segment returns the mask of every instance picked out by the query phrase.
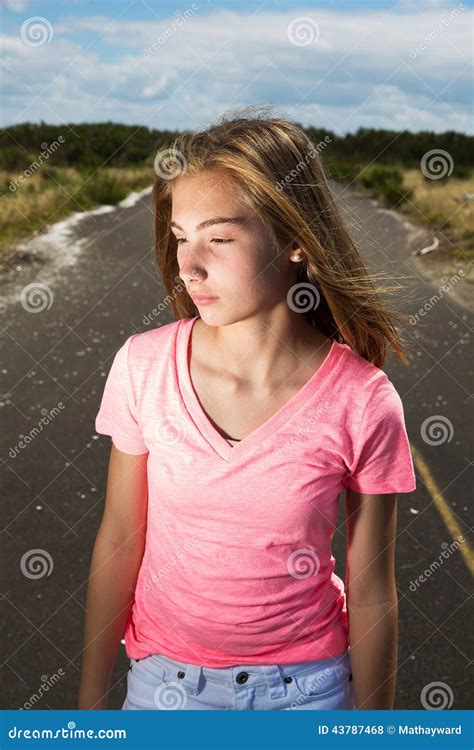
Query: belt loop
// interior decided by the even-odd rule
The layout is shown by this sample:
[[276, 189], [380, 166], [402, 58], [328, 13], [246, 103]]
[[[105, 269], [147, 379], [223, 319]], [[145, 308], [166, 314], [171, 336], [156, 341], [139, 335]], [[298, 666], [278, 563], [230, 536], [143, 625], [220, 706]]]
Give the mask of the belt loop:
[[[176, 672], [173, 676], [172, 681], [180, 685], [182, 685], [186, 692], [192, 695], [197, 695], [203, 687], [200, 684], [200, 680], [202, 672], [202, 666], [190, 663], [186, 663], [176, 670]], [[179, 677], [184, 671], [184, 676]]]
[[282, 671], [278, 665], [269, 665], [263, 667], [265, 676], [269, 690], [270, 698], [284, 697], [287, 693], [287, 688]]

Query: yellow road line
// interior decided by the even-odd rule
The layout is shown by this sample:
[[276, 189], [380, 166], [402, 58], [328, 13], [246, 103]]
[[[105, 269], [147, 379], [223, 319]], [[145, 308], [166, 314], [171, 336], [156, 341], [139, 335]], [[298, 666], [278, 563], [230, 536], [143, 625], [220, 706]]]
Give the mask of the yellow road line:
[[474, 575], [474, 553], [465, 537], [465, 532], [462, 531], [460, 526], [456, 517], [444, 499], [428, 466], [418, 449], [412, 444], [410, 444], [415, 465], [428, 491], [434, 502], [441, 517], [449, 532], [455, 541], [459, 541], [459, 536], [466, 540], [459, 544], [458, 550], [462, 555], [467, 566], [472, 575]]

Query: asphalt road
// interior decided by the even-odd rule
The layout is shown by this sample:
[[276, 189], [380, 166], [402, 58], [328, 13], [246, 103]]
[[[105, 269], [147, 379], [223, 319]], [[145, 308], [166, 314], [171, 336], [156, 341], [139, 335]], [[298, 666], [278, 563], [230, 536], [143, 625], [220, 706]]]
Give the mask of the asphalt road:
[[[62, 709], [75, 708], [79, 680], [87, 577], [94, 538], [102, 513], [110, 438], [94, 434], [94, 420], [114, 351], [129, 334], [172, 321], [171, 309], [157, 316], [151, 312], [163, 298], [163, 290], [153, 262], [151, 201], [149, 194], [133, 206], [87, 217], [68, 237], [4, 279], [5, 300], [2, 345], [3, 415], [2, 446], [3, 490], [3, 592], [1, 708], [25, 707]], [[472, 640], [468, 603], [471, 579], [463, 553], [451, 546], [456, 528], [466, 535], [471, 496], [469, 386], [472, 381], [472, 359], [469, 355], [469, 333], [474, 317], [446, 296], [430, 306], [429, 314], [406, 332], [413, 365], [405, 369], [392, 355], [386, 369], [403, 399], [409, 439], [424, 463], [422, 472], [417, 461], [418, 488], [414, 494], [399, 496], [398, 583], [400, 601], [399, 662], [397, 708], [419, 709], [427, 702], [445, 701], [455, 709], [471, 708], [469, 671]], [[410, 276], [397, 302], [403, 312], [414, 315], [430, 299], [437, 288], [419, 276], [410, 262], [410, 233], [402, 221], [365, 198], [337, 187], [353, 232], [373, 269]], [[123, 647], [115, 668], [109, 708], [121, 708], [128, 665]], [[336, 573], [344, 578], [344, 528], [342, 503], [339, 525], [335, 538]], [[27, 556], [35, 549], [46, 551], [47, 574]], [[458, 524], [449, 531], [434, 499], [438, 491], [446, 503], [445, 517]], [[428, 441], [423, 433], [425, 420], [441, 421], [448, 438], [434, 426]], [[47, 303], [40, 313], [41, 293], [27, 295], [28, 283], [48, 284], [41, 291]], [[34, 698], [43, 683], [47, 686], [39, 700]], [[424, 582], [415, 583], [430, 566]], [[26, 289], [21, 303], [18, 291]]]

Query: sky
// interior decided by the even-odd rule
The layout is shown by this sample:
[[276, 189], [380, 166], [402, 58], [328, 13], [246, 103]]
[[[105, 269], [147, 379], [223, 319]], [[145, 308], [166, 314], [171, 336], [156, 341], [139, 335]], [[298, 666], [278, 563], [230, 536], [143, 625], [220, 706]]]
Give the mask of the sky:
[[302, 3], [279, 0], [170, 2], [151, 0], [55, 0], [0, 0], [2, 57], [0, 126], [43, 121], [54, 124], [111, 121], [160, 129], [185, 130], [208, 124], [226, 111], [251, 104], [273, 106], [280, 115], [307, 126], [326, 128], [341, 136], [362, 127], [418, 132], [422, 130], [472, 132], [472, 3], [431, 0], [389, 2], [352, 0]]

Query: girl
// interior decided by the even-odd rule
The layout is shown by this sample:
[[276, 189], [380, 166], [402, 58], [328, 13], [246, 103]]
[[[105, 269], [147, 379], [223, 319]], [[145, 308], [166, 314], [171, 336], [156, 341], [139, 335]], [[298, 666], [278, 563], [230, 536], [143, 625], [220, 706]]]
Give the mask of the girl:
[[[415, 479], [400, 396], [383, 370], [388, 344], [408, 364], [394, 320], [402, 317], [385, 307], [340, 217], [315, 148], [301, 128], [281, 118], [245, 111], [201, 131], [180, 135], [169, 152], [155, 160], [154, 207], [157, 260], [175, 320], [128, 337], [115, 354], [96, 420], [96, 431], [112, 436], [104, 515], [96, 538], [90, 571], [79, 709], [105, 709], [112, 671], [123, 633], [130, 664], [124, 709], [393, 709], [397, 652], [397, 597], [394, 567], [397, 493], [413, 492]], [[345, 495], [347, 549], [345, 585], [336, 574], [331, 545], [342, 491]]]

